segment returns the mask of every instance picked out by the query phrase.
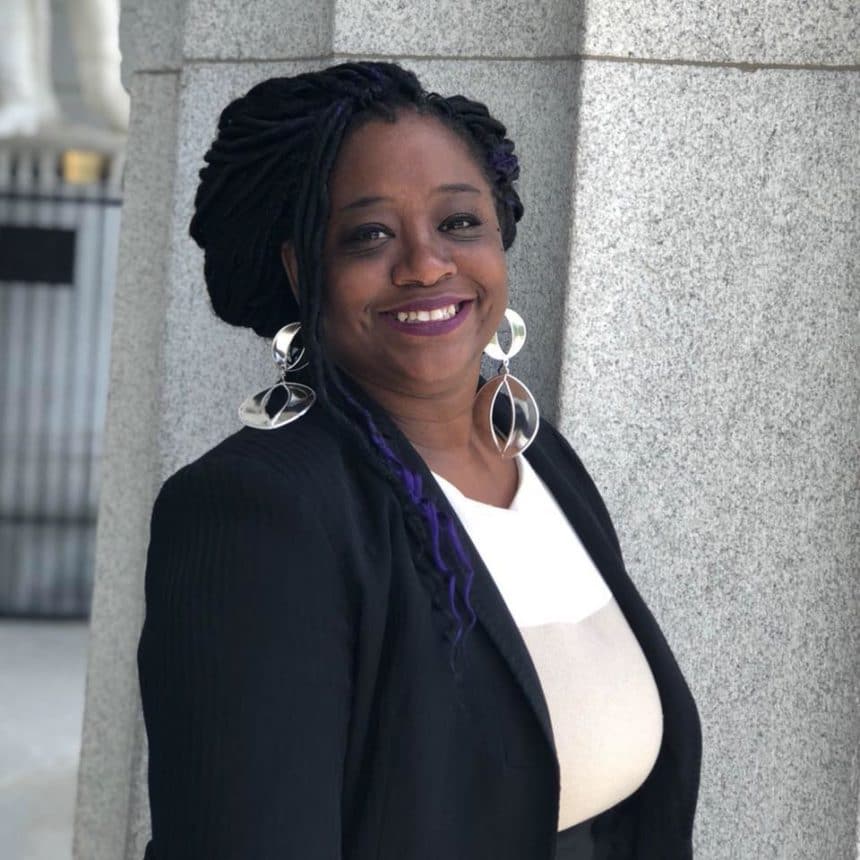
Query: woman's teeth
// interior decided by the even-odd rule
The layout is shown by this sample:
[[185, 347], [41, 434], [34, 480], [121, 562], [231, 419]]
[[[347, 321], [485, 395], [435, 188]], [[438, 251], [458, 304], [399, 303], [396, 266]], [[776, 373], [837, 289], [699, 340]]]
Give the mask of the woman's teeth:
[[457, 305], [453, 304], [446, 307], [438, 308], [430, 311], [426, 310], [412, 311], [405, 312], [401, 311], [396, 314], [397, 321], [410, 323], [417, 322], [424, 322], [450, 319], [457, 314]]

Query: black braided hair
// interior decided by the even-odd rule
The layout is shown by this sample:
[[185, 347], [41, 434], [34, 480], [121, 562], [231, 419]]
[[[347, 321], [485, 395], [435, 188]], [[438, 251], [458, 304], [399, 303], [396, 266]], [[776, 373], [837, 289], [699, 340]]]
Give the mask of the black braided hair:
[[[439, 120], [465, 142], [492, 189], [505, 251], [512, 245], [524, 209], [513, 184], [519, 175], [518, 161], [504, 125], [491, 116], [485, 105], [458, 95], [446, 97], [424, 90], [415, 74], [391, 62], [353, 62], [295, 76], [267, 79], [227, 106], [220, 116], [217, 136], [205, 157], [190, 227], [191, 236], [205, 252], [205, 278], [215, 313], [231, 324], [249, 327], [262, 336], [271, 337], [285, 324], [299, 319], [318, 400], [362, 445], [399, 495], [418, 546], [432, 544], [430, 558], [439, 584], [448, 592], [447, 609], [452, 625], [452, 660], [468, 629], [458, 603], [465, 606], [470, 628], [476, 619], [469, 598], [473, 573], [453, 523], [422, 493], [420, 477], [400, 462], [366, 411], [346, 392], [339, 374], [326, 358], [321, 330], [322, 254], [329, 211], [328, 180], [345, 137], [373, 118], [394, 122], [399, 111], [410, 109]], [[296, 302], [281, 260], [281, 246], [288, 240], [294, 247], [299, 275]]]

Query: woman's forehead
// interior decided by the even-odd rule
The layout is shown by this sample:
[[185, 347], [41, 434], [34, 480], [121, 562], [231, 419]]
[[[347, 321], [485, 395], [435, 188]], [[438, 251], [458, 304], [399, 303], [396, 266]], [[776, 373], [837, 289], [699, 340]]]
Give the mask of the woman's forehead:
[[341, 148], [331, 174], [329, 188], [333, 209], [347, 205], [354, 199], [371, 196], [386, 196], [400, 189], [424, 190], [429, 192], [443, 186], [470, 184], [484, 191], [489, 191], [483, 172], [466, 144], [458, 134], [433, 117], [408, 113], [399, 115], [397, 121], [371, 120], [351, 133]]

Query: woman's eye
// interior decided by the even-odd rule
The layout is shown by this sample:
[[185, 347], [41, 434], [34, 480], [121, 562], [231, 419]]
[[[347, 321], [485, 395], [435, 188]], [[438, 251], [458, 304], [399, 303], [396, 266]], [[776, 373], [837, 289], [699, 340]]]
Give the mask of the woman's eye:
[[466, 213], [461, 213], [447, 218], [439, 228], [445, 232], [462, 230], [478, 226], [482, 223], [476, 216]]
[[349, 241], [352, 243], [373, 242], [390, 236], [389, 230], [379, 225], [366, 225], [355, 230], [349, 237]]

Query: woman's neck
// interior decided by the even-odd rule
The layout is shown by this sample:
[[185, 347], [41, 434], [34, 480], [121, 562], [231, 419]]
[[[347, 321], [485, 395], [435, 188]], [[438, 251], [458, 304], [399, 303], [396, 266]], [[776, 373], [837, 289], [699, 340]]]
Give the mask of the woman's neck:
[[474, 414], [474, 400], [479, 374], [479, 368], [461, 384], [452, 386], [449, 390], [416, 396], [380, 385], [369, 384], [352, 376], [353, 381], [383, 409], [416, 450], [431, 471], [445, 478], [469, 498], [500, 507], [508, 507], [518, 486], [518, 474], [515, 462], [501, 459], [488, 430]]
[[482, 438], [481, 429], [476, 427], [473, 406], [479, 375], [479, 367], [462, 379], [430, 393], [403, 391], [378, 383], [355, 377], [351, 377], [386, 413], [427, 463], [433, 468], [433, 462], [442, 461], [450, 463], [480, 457], [490, 440]]

